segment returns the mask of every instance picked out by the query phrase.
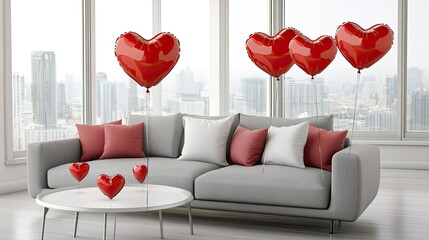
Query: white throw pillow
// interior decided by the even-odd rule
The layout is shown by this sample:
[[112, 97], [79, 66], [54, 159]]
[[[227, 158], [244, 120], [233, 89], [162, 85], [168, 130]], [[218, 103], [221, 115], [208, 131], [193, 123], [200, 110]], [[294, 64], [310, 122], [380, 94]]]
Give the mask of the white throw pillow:
[[226, 144], [233, 120], [233, 117], [228, 117], [223, 119], [215, 120], [195, 118], [183, 116], [184, 124], [184, 144], [182, 154], [177, 160], [188, 160], [201, 161], [224, 166], [228, 165], [226, 158]]
[[304, 148], [307, 140], [309, 124], [308, 122], [304, 122], [299, 124], [287, 127], [277, 127], [271, 126], [268, 131], [267, 141], [262, 158], [262, 162], [266, 164], [280, 165], [284, 165], [302, 168], [305, 168], [304, 161]]

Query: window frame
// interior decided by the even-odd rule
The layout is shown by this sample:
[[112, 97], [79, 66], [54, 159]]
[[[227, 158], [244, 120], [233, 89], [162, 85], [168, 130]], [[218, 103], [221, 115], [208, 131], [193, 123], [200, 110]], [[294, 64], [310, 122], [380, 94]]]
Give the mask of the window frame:
[[[229, 0], [208, 0], [210, 5], [210, 36], [215, 38], [211, 43], [209, 71], [210, 97], [210, 115], [228, 115], [229, 109]], [[429, 132], [407, 132], [407, 105], [406, 101], [407, 75], [407, 40], [408, 0], [397, 0], [398, 8], [398, 31], [395, 35], [395, 39], [398, 43], [397, 61], [398, 65], [397, 70], [398, 102], [400, 102], [398, 121], [398, 130], [394, 132], [383, 132], [357, 131], [353, 134], [358, 143], [413, 145], [429, 145]], [[0, 84], [0, 90], [4, 97], [0, 98], [0, 152], [3, 152], [4, 164], [9, 165], [26, 163], [26, 151], [13, 151], [12, 112], [12, 95], [11, 36], [11, 0], [3, 0], [0, 4], [0, 12], [4, 13], [0, 21], [0, 72], [2, 72]], [[82, 51], [83, 67], [83, 123], [90, 124], [95, 122], [96, 109], [95, 104], [95, 14], [96, 0], [82, 0], [82, 17], [83, 47]], [[284, 116], [282, 104], [284, 96], [282, 90], [282, 81], [278, 82], [271, 79], [268, 88], [268, 108], [269, 115], [279, 117]], [[270, 9], [269, 20], [272, 34], [283, 28], [285, 15], [283, 8], [284, 0], [267, 0]], [[154, 35], [161, 31], [161, 0], [152, 0], [152, 31]], [[162, 114], [162, 86], [155, 86], [153, 90], [153, 114]], [[274, 91], [278, 91], [278, 96], [275, 100]]]

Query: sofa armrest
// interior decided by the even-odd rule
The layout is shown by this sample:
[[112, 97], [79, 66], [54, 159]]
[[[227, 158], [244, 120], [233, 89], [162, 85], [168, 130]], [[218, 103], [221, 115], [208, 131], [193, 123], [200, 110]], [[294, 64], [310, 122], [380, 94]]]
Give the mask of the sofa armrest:
[[33, 143], [28, 145], [27, 156], [27, 180], [28, 192], [34, 199], [43, 189], [48, 188], [47, 181], [47, 173], [49, 169], [66, 163], [79, 162], [81, 155], [81, 146], [78, 137], [73, 139], [69, 139], [53, 141]]
[[372, 201], [377, 194], [380, 182], [380, 154], [378, 146], [364, 145], [353, 145], [349, 156], [350, 146], [334, 154], [332, 161], [332, 177], [331, 206], [333, 213], [333, 219], [336, 220], [354, 221], [359, 217]]

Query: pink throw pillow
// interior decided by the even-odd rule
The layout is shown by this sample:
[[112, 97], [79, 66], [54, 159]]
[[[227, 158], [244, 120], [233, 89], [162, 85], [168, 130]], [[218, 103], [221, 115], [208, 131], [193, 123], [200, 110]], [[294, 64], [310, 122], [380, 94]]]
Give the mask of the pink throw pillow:
[[340, 131], [331, 131], [324, 129], [320, 128], [320, 153], [319, 150], [319, 128], [314, 126], [310, 125], [308, 135], [307, 142], [304, 149], [304, 165], [311, 167], [321, 168], [328, 171], [331, 171], [332, 158], [334, 154], [343, 148], [344, 142], [347, 135], [348, 130]]
[[260, 162], [265, 145], [268, 130], [267, 128], [255, 130], [251, 130], [243, 127], [239, 125], [236, 130], [234, 134], [231, 142], [230, 157], [232, 163], [247, 166], [252, 166]]
[[[104, 134], [104, 125], [88, 125], [76, 124], [76, 126], [81, 146], [82, 152], [80, 161], [87, 161], [92, 160], [99, 159], [103, 152], [105, 139]], [[108, 124], [121, 125], [123, 120], [118, 120], [113, 122], [107, 123]]]
[[105, 139], [104, 150], [102, 155], [99, 159], [114, 158], [132, 158], [145, 157], [143, 150], [143, 136], [144, 122], [132, 125], [106, 125], [104, 129], [105, 133]]

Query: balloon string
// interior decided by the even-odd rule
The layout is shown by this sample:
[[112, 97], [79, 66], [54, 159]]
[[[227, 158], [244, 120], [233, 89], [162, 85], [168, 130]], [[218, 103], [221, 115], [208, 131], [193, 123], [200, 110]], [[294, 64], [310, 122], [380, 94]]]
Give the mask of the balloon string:
[[356, 92], [355, 96], [354, 109], [352, 123], [351, 135], [350, 140], [349, 155], [348, 157], [350, 158], [352, 147], [353, 143], [352, 145], [353, 140], [355, 125], [356, 118], [357, 106], [358, 97], [359, 89], [360, 75], [361, 77], [360, 71], [359, 69], [357, 73], [356, 84]]
[[[146, 94], [146, 143], [147, 149], [146, 147], [147, 167], [147, 172], [149, 173], [149, 158], [150, 160], [149, 151], [149, 142], [150, 144], [149, 137], [149, 128], [150, 110], [150, 92], [148, 88], [147, 87]], [[146, 184], [146, 199], [147, 209], [149, 205], [149, 193], [148, 184]], [[148, 173], [147, 175], [147, 179], [149, 178], [149, 174]]]
[[318, 100], [316, 83], [314, 80], [314, 78], [312, 76], [313, 88], [314, 95], [315, 101], [315, 105], [317, 121], [318, 133], [318, 148], [320, 165], [320, 169], [322, 177], [322, 179], [324, 178], [323, 165], [322, 158], [321, 143], [320, 124], [320, 120], [318, 110]]
[[[274, 94], [275, 94], [274, 98], [275, 98], [274, 111], [278, 111], [276, 109], [278, 100], [278, 96], [277, 92], [278, 86], [276, 89], [275, 84], [277, 83], [274, 83], [274, 89], [275, 87]], [[264, 157], [263, 162], [262, 173], [264, 173], [265, 167], [265, 159]], [[270, 116], [269, 121], [269, 128], [272, 124], [272, 118], [275, 116]], [[278, 78], [280, 77], [276, 78], [277, 82], [280, 82], [280, 78]]]

